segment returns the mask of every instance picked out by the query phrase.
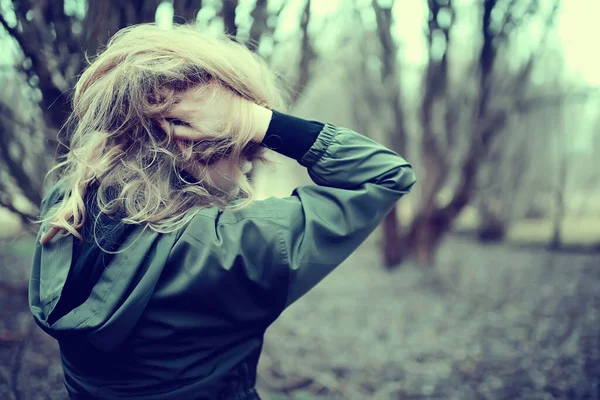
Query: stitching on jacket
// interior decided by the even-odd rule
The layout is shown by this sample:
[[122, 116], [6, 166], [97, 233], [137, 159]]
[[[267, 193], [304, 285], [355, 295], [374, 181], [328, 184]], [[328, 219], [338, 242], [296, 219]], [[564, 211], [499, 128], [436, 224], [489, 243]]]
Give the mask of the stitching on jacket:
[[[58, 266], [57, 268], [57, 263], [55, 259], [56, 257], [56, 252], [60, 252], [62, 250], [62, 246], [65, 240], [59, 240], [58, 244], [58, 248], [56, 251], [50, 252], [50, 258], [49, 263], [53, 266], [52, 273], [52, 277], [46, 288], [45, 292], [49, 294], [52, 289], [52, 287], [58, 276], [57, 272]], [[49, 300], [45, 300], [43, 304], [45, 306], [52, 303], [60, 294], [60, 290], [59, 293], [55, 295]], [[71, 239], [70, 237], [66, 239]], [[65, 238], [60, 238], [63, 239]]]
[[279, 244], [278, 248], [281, 258], [281, 266], [276, 266], [279, 268], [283, 267], [285, 272], [285, 290], [283, 298], [283, 301], [281, 305], [281, 309], [276, 309], [274, 317], [276, 319], [281, 313], [285, 308], [288, 302], [289, 295], [290, 289], [291, 273], [291, 269], [288, 262], [289, 256], [285, 243], [285, 239], [283, 233], [281, 225], [275, 224], [276, 228], [279, 240], [278, 239]]

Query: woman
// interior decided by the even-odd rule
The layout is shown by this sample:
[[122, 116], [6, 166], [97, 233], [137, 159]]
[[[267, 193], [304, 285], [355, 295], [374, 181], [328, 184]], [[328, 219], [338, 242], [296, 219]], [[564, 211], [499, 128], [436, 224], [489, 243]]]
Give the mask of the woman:
[[[70, 149], [60, 166], [60, 178], [42, 202], [40, 231], [32, 268], [29, 292], [30, 308], [38, 325], [59, 341], [66, 388], [72, 399], [256, 399], [256, 368], [266, 328], [289, 306], [325, 277], [360, 245], [416, 180], [409, 164], [396, 153], [353, 131], [284, 114], [274, 76], [255, 55], [227, 38], [208, 38], [187, 25], [164, 31], [149, 24], [122, 29], [84, 72], [76, 86], [70, 123]], [[303, 164], [317, 186], [298, 187], [289, 197], [256, 201], [244, 172], [248, 162], [262, 161], [268, 147]]]

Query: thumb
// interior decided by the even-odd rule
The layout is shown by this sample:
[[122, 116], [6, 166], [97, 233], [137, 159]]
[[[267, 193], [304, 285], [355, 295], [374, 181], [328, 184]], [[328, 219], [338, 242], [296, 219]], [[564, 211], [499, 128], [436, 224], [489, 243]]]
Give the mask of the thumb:
[[[202, 135], [198, 130], [189, 125], [184, 123], [183, 121], [179, 121], [163, 119], [160, 123], [162, 129], [166, 132], [169, 137], [177, 139], [181, 139], [193, 141], [200, 139]], [[180, 145], [178, 142], [178, 146]]]
[[201, 139], [203, 135], [196, 129], [189, 126], [183, 125], [172, 125], [171, 127], [174, 138], [187, 140], [194, 141]]

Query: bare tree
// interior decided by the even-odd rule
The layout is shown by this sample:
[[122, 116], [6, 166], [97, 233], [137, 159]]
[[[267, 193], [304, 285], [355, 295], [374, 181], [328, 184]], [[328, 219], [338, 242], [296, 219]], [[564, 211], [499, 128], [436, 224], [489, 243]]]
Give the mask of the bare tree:
[[[497, 1], [488, 0], [484, 2], [481, 23], [481, 33], [483, 42], [478, 59], [479, 85], [477, 98], [473, 112], [474, 120], [466, 141], [466, 156], [461, 160], [459, 172], [460, 181], [449, 201], [441, 207], [436, 205], [436, 195], [448, 177], [448, 154], [457, 150], [453, 145], [458, 142], [451, 138], [457, 133], [453, 126], [447, 122], [456, 119], [446, 116], [446, 134], [450, 136], [446, 142], [450, 147], [440, 148], [438, 137], [428, 134], [426, 119], [435, 118], [432, 114], [424, 111], [422, 122], [425, 126], [423, 133], [423, 153], [426, 183], [423, 189], [423, 209], [413, 223], [411, 239], [417, 251], [416, 255], [421, 264], [433, 264], [436, 248], [443, 234], [448, 231], [452, 222], [473, 197], [476, 187], [476, 180], [479, 167], [485, 158], [495, 139], [504, 132], [504, 127], [513, 109], [525, 109], [524, 95], [534, 62], [536, 53], [532, 53], [527, 61], [523, 63], [520, 69], [508, 76], [500, 76], [495, 72], [499, 51], [506, 47], [511, 35], [511, 31], [539, 12], [539, 5], [537, 1], [529, 2], [525, 12], [517, 15], [517, 1], [512, 1], [504, 14], [503, 22], [498, 30], [493, 25], [492, 16], [497, 6]], [[430, 67], [437, 78], [437, 84], [445, 87], [447, 81], [444, 77], [448, 70], [443, 56], [435, 67]], [[546, 21], [546, 34], [554, 19], [560, 2], [556, 1]], [[430, 0], [431, 20], [441, 11], [436, 1]], [[428, 100], [428, 88], [424, 96], [423, 108], [428, 108], [432, 102]], [[438, 89], [432, 89], [439, 96], [444, 94]], [[447, 32], [443, 30], [444, 38], [449, 39]], [[451, 3], [446, 1], [447, 7], [451, 7]], [[538, 105], [530, 102], [529, 107]], [[428, 71], [428, 82], [435, 78], [430, 78]], [[433, 21], [433, 28], [438, 29]]]
[[[382, 61], [381, 76], [383, 96], [390, 104], [392, 117], [391, 125], [387, 134], [390, 139], [390, 147], [399, 154], [405, 154], [407, 149], [406, 143], [407, 139], [403, 108], [401, 102], [401, 89], [399, 84], [398, 51], [397, 44], [392, 35], [392, 10], [395, 4], [394, 0], [386, 8], [378, 4], [377, 0], [372, 0], [372, 6], [376, 15], [378, 37], [381, 47], [381, 55]], [[402, 249], [398, 244], [402, 240], [398, 222], [396, 205], [394, 206], [382, 223], [383, 235], [383, 251], [386, 265], [396, 265], [402, 258]]]
[[[481, 47], [473, 65], [464, 72], [470, 76], [477, 76], [476, 88], [472, 88], [467, 75], [461, 85], [451, 87], [449, 53], [452, 48], [452, 32], [456, 11], [453, 0], [428, 0], [429, 19], [425, 36], [430, 56], [424, 73], [419, 119], [421, 137], [418, 145], [422, 169], [419, 173], [420, 181], [418, 185], [419, 203], [415, 217], [406, 229], [398, 229], [394, 211], [384, 223], [384, 254], [386, 265], [391, 267], [399, 264], [405, 256], [414, 256], [420, 264], [433, 265], [437, 246], [444, 234], [449, 231], [453, 221], [474, 196], [480, 167], [487, 158], [494, 141], [503, 134], [509, 117], [515, 113], [524, 113], [543, 104], [539, 99], [529, 99], [525, 95], [537, 52], [533, 52], [517, 71], [506, 71], [504, 55], [522, 26], [541, 13], [540, 5], [534, 0], [513, 0], [506, 2], [487, 0], [481, 3], [480, 26]], [[410, 138], [406, 133], [402, 109], [398, 95], [398, 70], [395, 54], [397, 50], [390, 34], [391, 11], [373, 0], [382, 52], [382, 78], [391, 89], [386, 98], [395, 110], [393, 140], [395, 150], [405, 153]], [[555, 17], [559, 4], [557, 0], [546, 18], [546, 37]], [[450, 195], [442, 201], [440, 193], [444, 190]]]

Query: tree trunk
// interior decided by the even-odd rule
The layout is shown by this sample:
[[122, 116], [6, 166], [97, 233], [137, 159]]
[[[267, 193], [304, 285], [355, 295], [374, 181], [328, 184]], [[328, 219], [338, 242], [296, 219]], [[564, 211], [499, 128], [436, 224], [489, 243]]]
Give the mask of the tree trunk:
[[387, 215], [382, 224], [384, 264], [387, 269], [394, 269], [400, 266], [402, 262], [408, 259], [414, 260], [417, 264], [423, 267], [431, 267], [435, 265], [437, 249], [442, 238], [448, 231], [451, 224], [452, 218], [438, 210], [428, 216], [422, 214], [415, 217], [410, 230], [407, 234], [401, 235], [398, 229], [399, 225], [397, 220], [396, 207]]
[[250, 49], [254, 50], [258, 49], [262, 35], [266, 34], [271, 37], [273, 33], [274, 28], [268, 26], [267, 21], [269, 17], [267, 6], [267, 0], [257, 0], [255, 7], [252, 13], [253, 22], [249, 33], [249, 37], [247, 45]]
[[437, 239], [439, 235], [434, 226], [428, 221], [424, 221], [417, 225], [416, 228], [413, 249], [415, 261], [421, 266], [426, 267], [430, 267], [434, 265], [435, 259], [435, 254]]
[[197, 14], [202, 7], [202, 0], [174, 0], [173, 7], [174, 5], [174, 22], [179, 23], [193, 23], [196, 19]]
[[562, 224], [564, 217], [564, 191], [559, 188], [556, 192], [555, 204], [556, 208], [555, 213], [553, 220], [553, 233], [549, 248], [553, 249], [559, 249], [562, 244]]
[[382, 237], [384, 260], [384, 264], [386, 268], [391, 269], [399, 265], [402, 261], [405, 253], [399, 231], [399, 225], [397, 215], [397, 208], [396, 204], [383, 220], [382, 227], [383, 237]]
[[238, 4], [238, 0], [223, 0], [222, 3], [221, 15], [223, 19], [225, 28], [225, 33], [233, 37], [237, 37], [237, 27], [235, 23], [236, 11]]
[[477, 239], [483, 242], [496, 242], [501, 241], [505, 238], [506, 230], [506, 222], [503, 211], [499, 209], [497, 198], [489, 196], [488, 193], [481, 195], [477, 205], [479, 221], [477, 228]]
[[415, 219], [409, 234], [410, 244], [410, 251], [414, 254], [414, 258], [417, 263], [424, 267], [432, 267], [435, 265], [437, 249], [443, 236], [450, 230], [451, 224], [456, 216], [443, 210], [445, 209], [434, 209], [425, 214], [422, 214]]
[[567, 182], [567, 159], [566, 155], [560, 153], [565, 151], [562, 149], [556, 149], [560, 157], [558, 169], [557, 180], [555, 190], [555, 207], [553, 219], [553, 233], [550, 245], [550, 249], [559, 249], [562, 245], [562, 226], [565, 215], [565, 207], [566, 209], [565, 200], [565, 189]]

